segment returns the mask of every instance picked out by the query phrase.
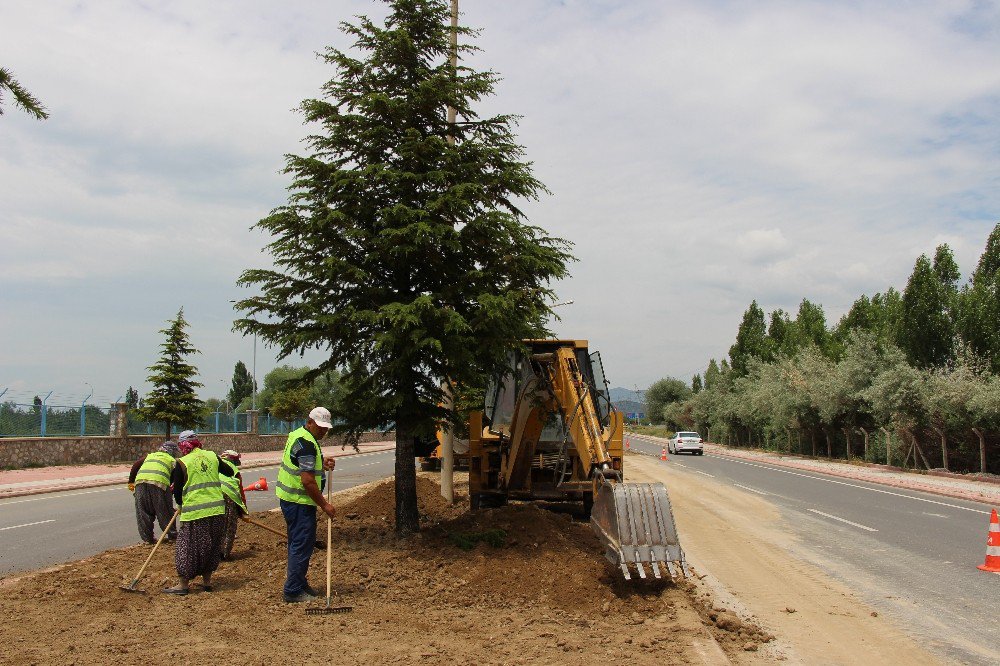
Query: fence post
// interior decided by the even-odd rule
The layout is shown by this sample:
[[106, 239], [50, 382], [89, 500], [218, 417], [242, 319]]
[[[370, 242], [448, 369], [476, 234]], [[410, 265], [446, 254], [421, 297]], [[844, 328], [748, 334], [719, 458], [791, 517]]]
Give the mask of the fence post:
[[110, 430], [109, 435], [112, 437], [126, 437], [128, 433], [127, 430], [127, 403], [117, 402], [111, 404], [110, 421]]
[[259, 430], [258, 425], [258, 419], [259, 411], [251, 409], [247, 411], [247, 427], [246, 432], [250, 434], [258, 434]]
[[220, 431], [219, 424], [220, 413], [221, 412], [218, 411], [214, 412], [215, 418], [215, 432], [217, 435]]
[[42, 402], [40, 432], [41, 436], [46, 437], [47, 406], [47, 399], [51, 396], [52, 392], [51, 390], [47, 395]]

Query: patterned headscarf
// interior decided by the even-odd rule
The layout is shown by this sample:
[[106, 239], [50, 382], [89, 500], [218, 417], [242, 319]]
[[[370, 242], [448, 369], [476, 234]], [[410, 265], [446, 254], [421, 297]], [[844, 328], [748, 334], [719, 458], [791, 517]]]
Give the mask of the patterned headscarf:
[[179, 453], [179, 448], [178, 444], [172, 441], [168, 440], [160, 444], [159, 450], [165, 452], [166, 452], [174, 457], [177, 457]]
[[178, 437], [178, 445], [181, 455], [184, 456], [190, 453], [195, 448], [201, 447], [201, 443], [194, 431], [187, 430], [180, 433]]

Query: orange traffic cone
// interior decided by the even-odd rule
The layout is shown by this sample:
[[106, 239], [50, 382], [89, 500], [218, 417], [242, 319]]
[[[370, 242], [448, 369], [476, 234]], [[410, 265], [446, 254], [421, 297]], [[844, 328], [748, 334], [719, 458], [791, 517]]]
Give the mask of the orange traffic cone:
[[987, 552], [984, 564], [977, 567], [979, 569], [984, 571], [1000, 573], [1000, 520], [996, 509], [992, 510], [987, 542]]
[[268, 487], [267, 482], [265, 477], [260, 477], [258, 481], [248, 486], [243, 487], [243, 491], [267, 491]]
[[625, 446], [626, 450], [630, 450], [630, 441], [627, 437], [625, 440]]
[[661, 455], [660, 460], [665, 461], [667, 460], [667, 452], [666, 447], [662, 447], [664, 448], [661, 448]]

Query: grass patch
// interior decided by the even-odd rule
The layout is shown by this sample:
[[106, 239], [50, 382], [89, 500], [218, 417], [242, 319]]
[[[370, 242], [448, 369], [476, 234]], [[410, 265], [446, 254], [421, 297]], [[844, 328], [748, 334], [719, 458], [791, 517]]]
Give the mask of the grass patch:
[[484, 542], [494, 548], [498, 548], [504, 545], [507, 535], [506, 531], [502, 529], [492, 529], [479, 532], [449, 533], [448, 537], [451, 542], [459, 548], [466, 551], [472, 550], [478, 542]]

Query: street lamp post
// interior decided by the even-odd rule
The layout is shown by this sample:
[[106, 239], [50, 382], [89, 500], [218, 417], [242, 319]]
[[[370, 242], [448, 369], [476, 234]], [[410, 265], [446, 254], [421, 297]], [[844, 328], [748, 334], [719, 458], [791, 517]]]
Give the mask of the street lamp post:
[[80, 435], [81, 437], [85, 435], [85, 420], [86, 404], [87, 402], [93, 394], [93, 389], [92, 385], [88, 382], [84, 382], [90, 389], [90, 393], [84, 398], [81, 406], [80, 419]]

